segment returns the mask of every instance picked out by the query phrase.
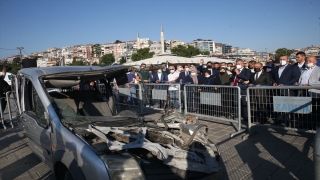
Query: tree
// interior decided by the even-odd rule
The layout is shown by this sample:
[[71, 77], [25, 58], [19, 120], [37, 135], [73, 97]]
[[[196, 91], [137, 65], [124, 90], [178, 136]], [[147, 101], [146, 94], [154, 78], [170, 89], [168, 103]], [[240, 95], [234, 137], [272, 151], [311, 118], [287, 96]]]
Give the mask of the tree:
[[115, 58], [114, 58], [113, 54], [106, 54], [102, 56], [102, 63], [105, 65], [110, 65], [115, 62]]
[[200, 54], [205, 55], [210, 55], [210, 52], [208, 51], [203, 51], [201, 52], [200, 53]]
[[6, 64], [6, 68], [7, 72], [10, 72], [14, 74], [18, 74], [17, 73], [21, 68], [20, 58], [14, 58], [11, 64], [7, 63], [9, 64]]
[[120, 64], [122, 64], [126, 63], [126, 58], [125, 57], [121, 57], [120, 62]]
[[114, 43], [116, 44], [121, 43], [123, 42], [119, 40], [116, 40]]
[[278, 50], [277, 48], [275, 55], [275, 59], [279, 60], [279, 59], [281, 55], [285, 55], [289, 56], [295, 51], [284, 48], [279, 48]]
[[96, 55], [96, 57], [100, 57], [101, 55], [101, 50], [102, 52], [100, 44], [96, 44], [92, 46], [92, 50], [94, 55]]
[[73, 58], [73, 62], [72, 62], [71, 66], [85, 66], [88, 64], [86, 62], [82, 60], [78, 60], [75, 58]]
[[187, 57], [192, 58], [190, 57], [195, 56], [200, 54], [200, 52], [199, 48], [197, 48], [193, 46], [188, 45], [187, 47], [180, 45], [177, 46], [171, 49], [172, 54], [177, 54], [175, 55], [183, 57]]
[[131, 58], [133, 62], [134, 61], [137, 61], [149, 58], [152, 58], [154, 54], [154, 52], [148, 52], [151, 50], [148, 48], [144, 48], [140, 49], [136, 52], [138, 53], [133, 53]]

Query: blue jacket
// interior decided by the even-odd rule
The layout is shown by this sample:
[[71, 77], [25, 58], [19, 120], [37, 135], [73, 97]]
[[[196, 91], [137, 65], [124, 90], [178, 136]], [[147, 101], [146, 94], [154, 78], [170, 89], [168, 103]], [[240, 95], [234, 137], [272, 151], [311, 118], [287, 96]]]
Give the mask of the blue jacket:
[[159, 79], [158, 73], [156, 73], [153, 75], [152, 82], [155, 83], [156, 83], [156, 81], [160, 80], [160, 83], [164, 83], [168, 81], [168, 75], [166, 73], [162, 72], [161, 79]]
[[289, 85], [294, 85], [295, 82], [298, 82], [301, 74], [299, 67], [295, 65], [288, 64], [283, 71], [281, 75], [281, 77], [279, 77], [278, 73], [280, 66], [275, 67], [273, 68], [271, 74], [272, 72], [272, 77], [274, 82], [278, 84]]

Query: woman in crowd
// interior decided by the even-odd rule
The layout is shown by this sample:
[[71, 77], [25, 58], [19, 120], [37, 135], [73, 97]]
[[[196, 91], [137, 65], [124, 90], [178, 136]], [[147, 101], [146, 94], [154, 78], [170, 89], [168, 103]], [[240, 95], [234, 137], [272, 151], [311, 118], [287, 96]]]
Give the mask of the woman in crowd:
[[[203, 114], [209, 115], [211, 116], [215, 116], [217, 111], [217, 100], [212, 93], [217, 93], [218, 88], [206, 87], [202, 87], [200, 91], [200, 100], [202, 100], [200, 107], [201, 110]], [[220, 80], [219, 75], [213, 76], [211, 76], [211, 72], [212, 71], [208, 70], [204, 72], [204, 77], [203, 75], [199, 84], [206, 85], [221, 85], [221, 81]]]
[[[217, 114], [218, 116], [222, 116], [226, 117], [228, 115], [228, 111], [233, 104], [232, 99], [233, 93], [233, 89], [228, 88], [224, 88], [222, 87], [217, 90], [221, 95], [221, 106], [217, 109], [219, 109]], [[219, 74], [219, 78], [221, 82], [221, 85], [224, 85], [229, 86], [230, 82], [230, 76], [225, 68], [221, 68]]]

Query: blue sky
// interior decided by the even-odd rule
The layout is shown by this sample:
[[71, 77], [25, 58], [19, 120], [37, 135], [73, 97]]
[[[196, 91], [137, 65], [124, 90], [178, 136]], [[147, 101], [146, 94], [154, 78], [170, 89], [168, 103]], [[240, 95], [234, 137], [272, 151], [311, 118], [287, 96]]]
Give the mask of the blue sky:
[[160, 25], [162, 21], [166, 40], [177, 39], [188, 42], [198, 38], [209, 39], [234, 46], [245, 47], [264, 52], [266, 47], [269, 52], [283, 47], [290, 48], [306, 47], [313, 45], [320, 45], [320, 0], [147, 0], [123, 0], [119, 1], [105, 0], [0, 0], [0, 6], [0, 59], [18, 53], [18, 50], [5, 50], [1, 48], [12, 49], [22, 46], [24, 50], [23, 54], [44, 51], [51, 47], [60, 47], [80, 44], [112, 42], [116, 40], [136, 40], [136, 32], [139, 31], [141, 38], [149, 38], [155, 40], [160, 40]]

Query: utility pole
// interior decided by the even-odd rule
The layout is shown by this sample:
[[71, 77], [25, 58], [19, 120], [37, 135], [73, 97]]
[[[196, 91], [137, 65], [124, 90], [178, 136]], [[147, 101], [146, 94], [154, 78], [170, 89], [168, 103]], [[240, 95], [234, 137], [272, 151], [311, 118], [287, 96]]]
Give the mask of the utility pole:
[[19, 48], [20, 54], [20, 58], [21, 68], [22, 70], [22, 52], [21, 54], [22, 49], [25, 49], [22, 47], [17, 47], [18, 50]]

